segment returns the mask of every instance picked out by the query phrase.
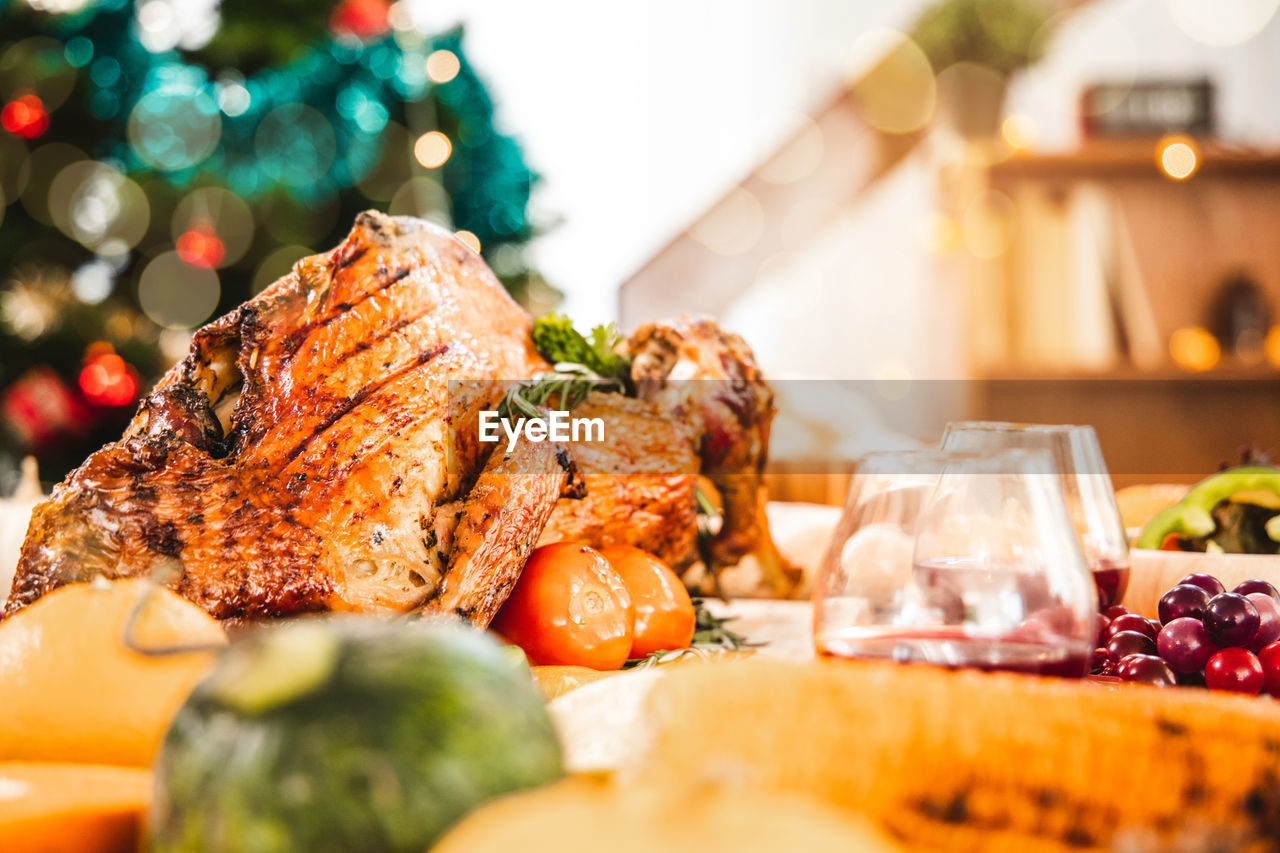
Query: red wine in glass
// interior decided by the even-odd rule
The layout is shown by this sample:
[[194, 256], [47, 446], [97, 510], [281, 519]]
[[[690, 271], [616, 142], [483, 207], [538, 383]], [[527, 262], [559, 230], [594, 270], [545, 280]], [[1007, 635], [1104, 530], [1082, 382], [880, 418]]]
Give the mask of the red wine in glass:
[[819, 634], [815, 641], [819, 654], [831, 657], [883, 659], [906, 663], [924, 663], [947, 667], [1077, 678], [1087, 674], [1092, 643], [1081, 634], [1073, 612], [1054, 596], [1044, 575], [997, 563], [987, 564], [963, 558], [920, 562], [913, 567], [912, 575], [921, 608], [935, 624], [913, 626], [885, 625], [850, 627]]
[[1121, 602], [1129, 584], [1130, 568], [1126, 563], [1104, 558], [1090, 559], [1090, 567], [1096, 587], [1100, 612]]

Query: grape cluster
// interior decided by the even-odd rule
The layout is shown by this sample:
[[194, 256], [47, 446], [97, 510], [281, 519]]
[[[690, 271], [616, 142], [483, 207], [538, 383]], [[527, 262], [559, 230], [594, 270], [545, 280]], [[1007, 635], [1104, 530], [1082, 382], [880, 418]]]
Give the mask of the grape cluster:
[[1228, 592], [1217, 578], [1200, 572], [1186, 576], [1159, 600], [1159, 620], [1148, 619], [1118, 604], [1099, 614], [1097, 647], [1092, 657], [1092, 673], [1160, 686], [1187, 685], [1247, 694], [1267, 693], [1280, 698], [1280, 591], [1264, 580], [1247, 580]]

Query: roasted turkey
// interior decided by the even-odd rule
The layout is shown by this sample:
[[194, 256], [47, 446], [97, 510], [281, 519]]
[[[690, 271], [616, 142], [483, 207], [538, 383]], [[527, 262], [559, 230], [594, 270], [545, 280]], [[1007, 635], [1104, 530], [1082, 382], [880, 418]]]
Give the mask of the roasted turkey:
[[142, 403], [122, 439], [92, 454], [33, 514], [5, 614], [12, 614], [60, 585], [97, 577], [156, 576], [218, 618], [241, 621], [318, 610], [449, 613], [485, 626], [505, 599], [536, 543], [569, 537], [596, 544], [635, 543], [682, 567], [696, 559], [694, 484], [699, 473], [712, 478], [724, 498], [724, 523], [709, 548], [711, 559], [728, 563], [756, 548], [780, 592], [790, 581], [764, 530], [760, 476], [766, 455], [773, 399], [744, 343], [705, 319], [644, 326], [623, 345], [632, 358], [632, 394], [593, 392], [574, 412], [607, 414], [606, 442], [520, 442], [512, 449], [478, 441], [478, 413], [496, 406], [511, 383], [551, 369], [532, 344], [530, 315], [513, 302], [480, 258], [443, 229], [421, 221], [367, 212], [337, 249], [301, 261], [266, 291], [195, 333], [188, 357], [171, 369]]

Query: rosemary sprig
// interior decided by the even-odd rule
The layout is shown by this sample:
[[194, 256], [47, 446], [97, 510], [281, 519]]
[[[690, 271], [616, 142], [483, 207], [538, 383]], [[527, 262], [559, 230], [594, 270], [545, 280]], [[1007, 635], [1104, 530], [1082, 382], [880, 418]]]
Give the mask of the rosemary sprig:
[[750, 642], [744, 637], [726, 626], [736, 617], [718, 617], [711, 613], [702, 599], [695, 599], [695, 629], [691, 645], [703, 647], [712, 646], [724, 650], [742, 650], [758, 645]]
[[688, 657], [710, 658], [719, 652], [746, 650], [758, 647], [761, 643], [753, 643], [726, 626], [736, 617], [716, 617], [706, 607], [703, 599], [694, 599], [695, 613], [695, 630], [690, 645], [685, 649], [657, 651], [644, 657], [630, 660], [624, 664], [624, 669], [646, 668]]
[[540, 407], [546, 406], [554, 399], [559, 407], [566, 410], [573, 410], [591, 391], [620, 392], [626, 390], [621, 380], [603, 377], [582, 364], [567, 362], [557, 362], [553, 369], [536, 375], [530, 379], [514, 384], [507, 392], [498, 407], [499, 416], [505, 420], [515, 421], [522, 417], [527, 418], [543, 417]]

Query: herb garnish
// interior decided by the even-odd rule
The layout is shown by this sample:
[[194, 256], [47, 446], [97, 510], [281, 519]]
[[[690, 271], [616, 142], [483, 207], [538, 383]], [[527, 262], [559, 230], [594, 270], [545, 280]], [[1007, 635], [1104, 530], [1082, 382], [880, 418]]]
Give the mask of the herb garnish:
[[562, 315], [548, 314], [535, 320], [532, 335], [535, 346], [539, 353], [553, 364], [553, 369], [513, 385], [508, 391], [498, 408], [499, 416], [508, 420], [542, 417], [541, 408], [553, 403], [560, 409], [573, 410], [592, 391], [625, 393], [630, 371], [631, 358], [613, 351], [622, 339], [613, 324], [595, 326], [588, 338], [574, 328], [570, 320]]
[[695, 630], [690, 645], [684, 649], [654, 652], [643, 658], [629, 660], [624, 665], [623, 669], [645, 668], [691, 656], [706, 658], [720, 652], [748, 650], [761, 644], [752, 642], [726, 626], [736, 617], [717, 617], [706, 607], [703, 599], [694, 599], [695, 613]]

